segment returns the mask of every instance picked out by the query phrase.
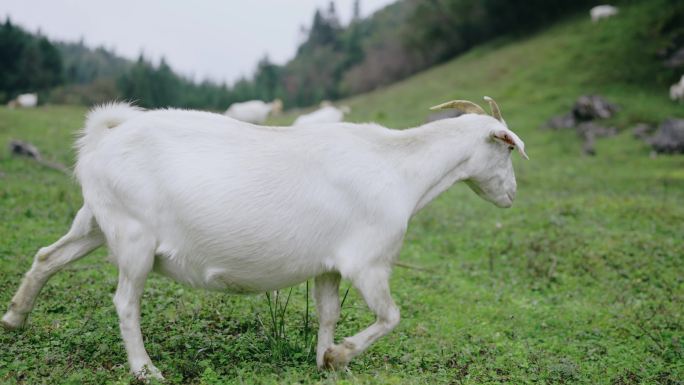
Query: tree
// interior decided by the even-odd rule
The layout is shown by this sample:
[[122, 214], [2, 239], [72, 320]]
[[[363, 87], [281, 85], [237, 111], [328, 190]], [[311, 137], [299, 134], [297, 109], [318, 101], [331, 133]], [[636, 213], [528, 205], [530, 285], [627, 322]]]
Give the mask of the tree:
[[586, 0], [557, 0], [553, 1], [535, 0], [520, 2], [514, 2], [507, 0], [412, 0], [417, 6], [409, 21], [411, 33], [406, 35], [406, 40], [411, 49], [421, 52], [430, 64], [446, 60], [478, 44], [501, 35], [514, 35], [524, 33], [549, 23], [576, 10], [582, 9], [593, 2]]
[[183, 102], [180, 97], [180, 91], [183, 87], [183, 80], [169, 67], [164, 58], [160, 59], [160, 64], [156, 68], [143, 57], [142, 53], [135, 64], [130, 71], [119, 78], [119, 85], [122, 95], [126, 98], [134, 101], [140, 106], [152, 108], [174, 106], [182, 106]]
[[[305, 53], [316, 49], [316, 47], [327, 46], [337, 46], [339, 43], [337, 36], [340, 28], [339, 26], [339, 22], [335, 16], [331, 19], [323, 15], [320, 10], [316, 10], [313, 20], [312, 26], [309, 32], [307, 41], [297, 51]], [[334, 6], [333, 8], [333, 15], [334, 13]]]
[[337, 16], [336, 7], [334, 1], [330, 1], [326, 17], [325, 18], [327, 22], [331, 27], [335, 29], [339, 29], [341, 26], [338, 15]]
[[256, 73], [253, 79], [256, 97], [262, 100], [270, 100], [275, 99], [280, 92], [281, 76], [282, 72], [280, 67], [270, 62], [268, 56], [264, 56], [258, 63]]
[[7, 99], [11, 98], [20, 93], [29, 92], [44, 91], [62, 83], [63, 77], [62, 59], [60, 53], [50, 41], [44, 37], [31, 35], [20, 28], [13, 25], [8, 18], [0, 28], [0, 90], [4, 93], [0, 97]]
[[361, 20], [361, 11], [360, 0], [355, 0], [353, 4], [352, 20], [352, 24]]

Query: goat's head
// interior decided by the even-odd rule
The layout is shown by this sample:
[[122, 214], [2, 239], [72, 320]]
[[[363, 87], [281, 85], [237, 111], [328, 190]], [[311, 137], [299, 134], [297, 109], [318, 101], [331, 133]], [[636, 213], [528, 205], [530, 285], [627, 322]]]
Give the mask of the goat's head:
[[[480, 197], [500, 207], [510, 207], [515, 197], [517, 185], [511, 159], [511, 153], [515, 148], [527, 160], [523, 141], [509, 129], [501, 114], [499, 107], [492, 98], [486, 97], [492, 111], [492, 116], [482, 120], [483, 127], [479, 127], [478, 132], [482, 134], [477, 138], [481, 140], [480, 145], [475, 146], [469, 161], [470, 176], [465, 182]], [[455, 108], [471, 114], [488, 115], [480, 106], [469, 101], [455, 100], [430, 108], [434, 110]]]
[[271, 109], [270, 114], [274, 116], [276, 116], [282, 113], [283, 109], [283, 103], [280, 99], [276, 99], [271, 102]]

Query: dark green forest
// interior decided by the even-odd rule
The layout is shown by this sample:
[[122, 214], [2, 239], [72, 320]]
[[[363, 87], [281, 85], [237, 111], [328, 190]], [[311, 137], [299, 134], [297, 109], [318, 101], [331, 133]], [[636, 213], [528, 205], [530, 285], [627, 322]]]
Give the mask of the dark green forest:
[[14, 25], [8, 20], [0, 26], [0, 101], [6, 101], [12, 98], [18, 93], [36, 90], [45, 90], [56, 86], [64, 82], [63, 67], [63, 60], [59, 51], [47, 38], [40, 36], [35, 36]]
[[[353, 17], [347, 26], [341, 24], [333, 1], [326, 9], [317, 10], [303, 40], [293, 59], [283, 65], [274, 64], [266, 56], [259, 62], [251, 77], [241, 79], [231, 85], [214, 83], [209, 81], [196, 82], [175, 72], [163, 58], [157, 65], [142, 55], [134, 61], [122, 58], [104, 48], [89, 49], [82, 43], [51, 42], [46, 37], [29, 33], [7, 19], [0, 28], [0, 102], [6, 102], [22, 92], [39, 92], [42, 102], [88, 105], [114, 99], [131, 100], [144, 107], [159, 107], [170, 106], [222, 110], [234, 102], [252, 99], [271, 100], [279, 97], [288, 108], [313, 105], [325, 99], [334, 100], [366, 92], [390, 84], [459, 55], [477, 45], [491, 40], [511, 38], [531, 33], [564, 17], [585, 12], [595, 2], [586, 0], [535, 0], [515, 2], [504, 0], [399, 0], [367, 18], [360, 18], [361, 0], [354, 2]], [[653, 28], [653, 35], [668, 35], [667, 42], [682, 38], [681, 20], [684, 16], [681, 3], [673, 0], [671, 16]], [[658, 81], [649, 75], [649, 67], [636, 63], [628, 68], [637, 72], [635, 80]], [[669, 47], [650, 47], [654, 54]]]

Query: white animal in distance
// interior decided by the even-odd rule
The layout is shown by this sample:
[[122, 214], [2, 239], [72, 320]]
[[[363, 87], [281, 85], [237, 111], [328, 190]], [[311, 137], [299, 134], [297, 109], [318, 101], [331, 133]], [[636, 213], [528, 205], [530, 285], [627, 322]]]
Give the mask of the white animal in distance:
[[225, 111], [225, 115], [241, 121], [256, 124], [263, 124], [269, 116], [279, 114], [282, 110], [282, 103], [278, 98], [272, 102], [268, 103], [258, 100], [253, 100], [244, 102], [234, 103]]

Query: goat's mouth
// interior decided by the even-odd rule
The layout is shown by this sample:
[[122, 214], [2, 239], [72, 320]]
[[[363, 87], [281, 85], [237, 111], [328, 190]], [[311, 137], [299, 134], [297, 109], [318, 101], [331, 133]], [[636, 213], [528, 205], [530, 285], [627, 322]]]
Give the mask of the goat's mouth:
[[492, 202], [498, 207], [503, 208], [508, 208], [512, 207], [514, 201], [515, 195], [515, 193], [506, 192], [505, 197], [505, 198], [497, 200], [496, 202]]
[[511, 202], [512, 203], [514, 201], [515, 197], [515, 192], [506, 192], [506, 194], [508, 198]]
[[507, 201], [500, 202], [496, 202], [496, 206], [497, 206], [500, 208], [508, 208], [512, 207], [513, 203], [512, 199]]
[[512, 206], [515, 196], [515, 191], [506, 191], [505, 194], [498, 193], [492, 194], [488, 193], [482, 188], [475, 183], [471, 181], [466, 181], [467, 184], [471, 189], [474, 192], [480, 197], [485, 200], [493, 204], [498, 207], [503, 208], [508, 208]]

